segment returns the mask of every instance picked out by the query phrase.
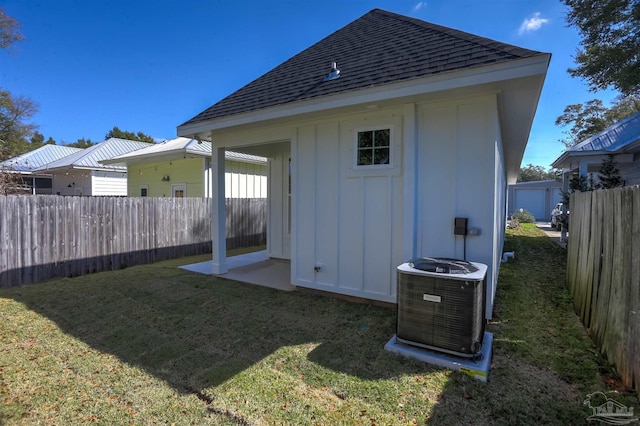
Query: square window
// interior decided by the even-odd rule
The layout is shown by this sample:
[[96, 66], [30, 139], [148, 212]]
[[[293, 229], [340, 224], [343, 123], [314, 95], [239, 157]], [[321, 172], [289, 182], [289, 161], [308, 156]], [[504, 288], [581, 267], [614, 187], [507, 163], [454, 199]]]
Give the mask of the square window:
[[391, 129], [382, 129], [378, 130], [359, 131], [357, 134], [357, 166], [366, 166], [389, 165], [391, 153]]

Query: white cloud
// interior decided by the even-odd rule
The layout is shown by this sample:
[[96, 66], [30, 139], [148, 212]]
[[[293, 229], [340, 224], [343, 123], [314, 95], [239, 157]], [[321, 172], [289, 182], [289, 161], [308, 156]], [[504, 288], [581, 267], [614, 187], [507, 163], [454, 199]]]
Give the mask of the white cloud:
[[540, 29], [542, 25], [548, 23], [548, 19], [540, 17], [540, 13], [536, 12], [532, 17], [524, 20], [519, 29], [518, 33], [523, 34], [527, 32], [531, 32]]
[[420, 1], [422, 2], [418, 2], [413, 8], [413, 12], [417, 12], [427, 7], [427, 2], [425, 1]]

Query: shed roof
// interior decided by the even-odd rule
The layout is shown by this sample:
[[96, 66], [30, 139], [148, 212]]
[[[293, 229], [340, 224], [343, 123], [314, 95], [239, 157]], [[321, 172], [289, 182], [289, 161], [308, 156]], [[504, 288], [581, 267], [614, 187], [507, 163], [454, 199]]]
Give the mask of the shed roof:
[[[403, 81], [458, 70], [478, 67], [547, 54], [510, 45], [464, 32], [378, 9], [374, 9], [283, 63], [215, 104], [181, 125], [180, 127], [222, 117], [304, 100]], [[336, 62], [341, 77], [328, 81], [322, 81], [329, 74], [331, 62]]]
[[[211, 142], [181, 137], [180, 137], [157, 144], [108, 159], [100, 161], [103, 164], [122, 164], [148, 162], [153, 161], [159, 158], [167, 158], [173, 156], [177, 156], [182, 157], [186, 155], [200, 157], [212, 157], [212, 147]], [[225, 151], [225, 158], [229, 160], [257, 163], [266, 163], [266, 158], [258, 156], [229, 151]]]
[[48, 164], [56, 161], [82, 150], [81, 148], [70, 147], [50, 144], [48, 144], [39, 148], [22, 154], [13, 158], [6, 160], [0, 164], [1, 167], [5, 167], [13, 171], [26, 173], [30, 173]]
[[126, 167], [114, 165], [104, 165], [98, 162], [100, 161], [153, 145], [149, 143], [116, 138], [111, 138], [97, 144], [39, 168], [40, 171], [57, 169], [70, 168], [105, 170], [122, 171], [126, 172]]

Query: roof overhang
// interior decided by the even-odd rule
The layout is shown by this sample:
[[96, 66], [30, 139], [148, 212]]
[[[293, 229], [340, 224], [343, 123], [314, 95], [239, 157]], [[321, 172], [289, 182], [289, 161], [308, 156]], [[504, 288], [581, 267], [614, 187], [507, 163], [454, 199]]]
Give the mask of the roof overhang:
[[92, 167], [86, 166], [71, 165], [62, 166], [53, 168], [49, 168], [45, 166], [36, 170], [36, 171], [41, 172], [53, 173], [59, 171], [69, 169], [78, 170], [99, 171], [122, 172], [126, 173], [127, 172], [126, 168], [119, 166]]
[[602, 161], [607, 159], [609, 155], [613, 155], [616, 162], [621, 163], [632, 163], [634, 160], [634, 153], [613, 152], [602, 150], [598, 150], [596, 151], [566, 151], [557, 159], [552, 163], [552, 167], [559, 169], [574, 170], [578, 168], [581, 163], [586, 164], [594, 164], [601, 165]]
[[213, 119], [195, 123], [185, 124], [177, 127], [178, 136], [185, 137], [208, 137], [207, 132], [261, 122], [302, 115], [355, 105], [379, 102], [387, 100], [414, 96], [420, 94], [442, 91], [518, 78], [540, 75], [544, 78], [550, 58], [550, 54], [542, 54], [537, 56], [494, 65], [474, 68], [434, 75], [418, 79], [358, 90], [302, 101], [288, 103], [272, 107]]
[[332, 114], [358, 109], [365, 105], [375, 104], [380, 106], [420, 101], [426, 95], [456, 91], [462, 89], [476, 88], [479, 90], [499, 92], [498, 99], [507, 181], [513, 184], [517, 178], [542, 89], [551, 56], [550, 54], [540, 54], [535, 56], [492, 65], [459, 70], [380, 86], [350, 91], [334, 95], [280, 105], [271, 107], [178, 126], [177, 130], [178, 136], [210, 140], [212, 132], [238, 130], [257, 128], [272, 124], [281, 124], [323, 114]]
[[120, 157], [116, 157], [109, 159], [99, 161], [99, 163], [107, 165], [116, 165], [125, 167], [129, 165], [142, 164], [152, 162], [157, 162], [170, 161], [187, 158], [196, 158], [211, 157], [211, 152], [197, 151], [182, 148], [173, 150], [151, 153], [140, 155], [135, 155]]

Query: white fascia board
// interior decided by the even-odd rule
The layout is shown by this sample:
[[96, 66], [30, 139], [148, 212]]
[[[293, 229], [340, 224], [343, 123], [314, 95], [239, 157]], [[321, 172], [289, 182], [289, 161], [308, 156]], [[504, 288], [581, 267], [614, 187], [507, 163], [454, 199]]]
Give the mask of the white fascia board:
[[309, 113], [319, 112], [336, 108], [379, 102], [385, 100], [460, 88], [538, 75], [545, 76], [550, 58], [550, 54], [543, 54], [533, 57], [505, 63], [439, 74], [421, 78], [364, 89], [360, 89], [304, 101], [290, 103], [234, 115], [222, 117], [203, 122], [180, 126], [177, 129], [178, 136], [189, 137], [200, 133], [258, 122], [289, 117]]
[[175, 150], [164, 151], [140, 155], [125, 157], [115, 157], [111, 159], [102, 160], [98, 163], [114, 165], [119, 164], [130, 165], [154, 162], [168, 161], [182, 159], [186, 156], [189, 158], [206, 157], [210, 157], [211, 153], [200, 151], [192, 151], [183, 148]]

